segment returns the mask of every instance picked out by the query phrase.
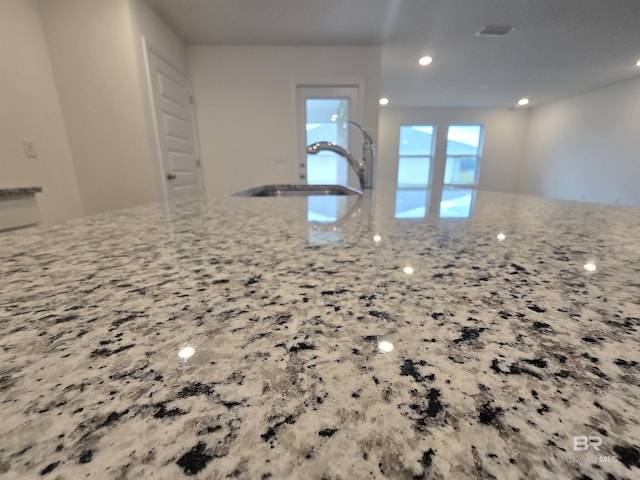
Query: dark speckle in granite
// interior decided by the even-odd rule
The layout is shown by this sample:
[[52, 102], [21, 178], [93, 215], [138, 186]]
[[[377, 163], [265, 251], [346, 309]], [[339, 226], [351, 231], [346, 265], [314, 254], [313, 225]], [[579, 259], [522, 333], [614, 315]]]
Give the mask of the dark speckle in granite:
[[304, 350], [314, 350], [316, 347], [313, 345], [305, 342], [301, 342], [294, 345], [289, 348], [289, 352], [293, 352], [293, 353]]
[[118, 354], [135, 346], [134, 344], [129, 344], [131, 345], [127, 345], [113, 349], [109, 349], [105, 348], [93, 350], [90, 355], [92, 357], [108, 357], [115, 354]]
[[201, 395], [211, 395], [214, 391], [214, 384], [203, 384], [199, 382], [195, 382], [197, 383], [190, 384], [182, 388], [182, 389], [177, 395], [178, 398], [183, 398], [196, 396]]
[[395, 320], [392, 315], [386, 312], [371, 310], [370, 312], [369, 310], [369, 315], [390, 322], [395, 322]]
[[435, 452], [430, 447], [430, 449], [424, 452], [422, 458], [421, 457], [421, 462], [423, 466], [427, 467], [431, 466], [431, 465], [433, 461], [433, 457], [435, 456]]
[[540, 404], [542, 405], [537, 409], [538, 414], [542, 415], [550, 410], [548, 405], [544, 404]]
[[108, 331], [111, 331], [119, 327], [128, 322], [134, 321], [135, 319], [139, 317], [139, 315], [134, 314], [132, 315], [128, 315], [113, 322], [112, 325], [113, 328]]
[[205, 442], [200, 442], [187, 452], [176, 462], [183, 470], [186, 475], [194, 475], [204, 469], [213, 458], [213, 456], [205, 453], [207, 446]]
[[98, 429], [106, 427], [116, 422], [122, 417], [128, 414], [130, 409], [126, 409], [125, 411], [119, 412], [114, 411], [109, 414], [102, 422], [97, 425], [96, 429]]
[[215, 426], [211, 426], [204, 428], [206, 429], [199, 430], [197, 434], [198, 436], [205, 435], [213, 433], [222, 429], [222, 426], [218, 425], [213, 425]]
[[522, 361], [529, 364], [539, 368], [546, 368], [548, 365], [547, 361], [546, 361], [542, 358], [538, 358], [534, 359], [522, 359]]
[[617, 365], [623, 367], [634, 367], [638, 365], [638, 362], [634, 361], [627, 361], [619, 358], [614, 361], [614, 363]]
[[496, 424], [496, 420], [498, 416], [503, 414], [503, 409], [500, 407], [494, 407], [491, 401], [487, 401], [487, 402], [481, 405], [479, 409], [479, 414], [478, 418], [480, 422], [487, 425], [492, 424]]
[[257, 283], [261, 280], [262, 276], [263, 275], [257, 275], [248, 279], [244, 284], [245, 286], [249, 286], [253, 285]]
[[599, 363], [599, 359], [597, 357], [589, 355], [589, 354], [585, 352], [585, 353], [582, 354], [582, 357], [588, 359], [590, 362], [595, 363]]
[[89, 449], [90, 450], [84, 450], [80, 455], [78, 462], [81, 464], [85, 464], [91, 462], [93, 457], [93, 451]]
[[613, 452], [618, 456], [618, 460], [626, 466], [629, 470], [633, 467], [640, 468], [640, 452], [639, 447], [635, 446], [628, 446], [615, 445], [613, 448]]
[[336, 290], [329, 290], [321, 291], [321, 295], [326, 295], [324, 296], [333, 295], [338, 295], [343, 294], [349, 292], [349, 290], [347, 289], [340, 289]]
[[460, 333], [460, 337], [452, 341], [457, 344], [464, 342], [470, 342], [479, 337], [482, 332], [486, 330], [486, 328], [474, 328], [464, 326]]
[[490, 367], [494, 372], [506, 375], [520, 375], [524, 374], [529, 375], [538, 379], [542, 379], [541, 375], [527, 368], [519, 366], [517, 362], [512, 363], [506, 371], [501, 369], [500, 363], [497, 359], [493, 359]]
[[533, 328], [539, 331], [547, 331], [551, 330], [551, 326], [548, 323], [536, 321], [532, 324], [532, 328]]
[[40, 475], [42, 476], [46, 475], [54, 470], [60, 463], [59, 461], [57, 462], [51, 463], [46, 466], [45, 468], [40, 471]]
[[533, 311], [539, 313], [543, 313], [547, 310], [534, 304], [531, 305], [527, 305], [527, 309], [528, 308]]
[[289, 415], [281, 421], [276, 422], [271, 426], [267, 430], [264, 434], [261, 435], [261, 438], [266, 442], [275, 437], [279, 429], [286, 424], [293, 424], [296, 422], [296, 418], [293, 415]]
[[184, 415], [189, 413], [179, 408], [167, 409], [166, 404], [168, 402], [163, 402], [156, 405], [158, 409], [154, 415], [154, 418], [159, 419], [167, 417], [172, 417]]
[[443, 410], [443, 406], [440, 400], [441, 394], [439, 390], [431, 387], [426, 396], [427, 404], [419, 403], [410, 404], [409, 407], [419, 415], [415, 421], [415, 424], [418, 429], [424, 428], [428, 423], [427, 417], [434, 418]]

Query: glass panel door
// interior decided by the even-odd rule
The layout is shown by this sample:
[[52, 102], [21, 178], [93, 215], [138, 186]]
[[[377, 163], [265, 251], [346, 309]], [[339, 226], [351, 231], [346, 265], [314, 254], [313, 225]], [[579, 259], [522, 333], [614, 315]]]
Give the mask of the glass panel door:
[[[349, 135], [347, 121], [349, 117], [349, 98], [306, 98], [305, 103], [306, 119], [305, 123], [306, 137], [305, 145], [310, 145], [316, 142], [326, 141], [334, 143], [348, 150], [349, 146]], [[314, 155], [307, 155], [307, 184], [347, 184], [347, 164], [342, 157], [332, 151], [322, 151]]]
[[329, 151], [321, 151], [313, 156], [306, 153], [306, 147], [316, 142], [324, 141], [334, 143], [355, 154], [360, 156], [360, 145], [359, 132], [348, 126], [347, 120], [360, 121], [360, 107], [358, 101], [358, 86], [297, 86], [298, 139], [301, 158], [299, 173], [299, 178], [309, 184], [336, 184], [347, 185], [356, 180], [348, 165], [347, 161], [339, 154]]

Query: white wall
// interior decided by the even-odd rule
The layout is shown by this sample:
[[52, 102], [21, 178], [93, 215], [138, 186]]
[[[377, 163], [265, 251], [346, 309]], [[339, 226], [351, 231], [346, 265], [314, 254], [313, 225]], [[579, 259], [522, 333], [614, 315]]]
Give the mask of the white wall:
[[[380, 49], [376, 47], [290, 47], [194, 46], [187, 49], [194, 91], [206, 190], [208, 195], [221, 197], [249, 187], [267, 183], [299, 183], [298, 174], [299, 158], [296, 131], [295, 83], [348, 83], [362, 81], [364, 86], [364, 126], [376, 139], [379, 85]], [[277, 157], [286, 159], [286, 163], [276, 162]]]
[[537, 108], [532, 111], [529, 131], [521, 174], [520, 190], [524, 193], [563, 199], [634, 206], [640, 206], [640, 89], [640, 78], [609, 86], [589, 93]]
[[[43, 193], [37, 195], [43, 223], [56, 223], [84, 215], [70, 149], [54, 80], [41, 17], [37, 0], [1, 0], [0, 5], [0, 56], [2, 60], [0, 76], [0, 169], [0, 187], [43, 186]], [[22, 150], [22, 138], [33, 139], [36, 143], [38, 159], [26, 159]]]
[[444, 173], [445, 154], [447, 127], [452, 124], [482, 124], [484, 128], [484, 145], [480, 168], [479, 189], [509, 192], [517, 192], [519, 168], [527, 131], [529, 113], [524, 110], [496, 109], [430, 108], [405, 108], [383, 107], [380, 112], [379, 143], [377, 167], [377, 182], [391, 183], [397, 179], [399, 132], [401, 125], [416, 124], [428, 124], [436, 126], [436, 155], [434, 159], [434, 176], [436, 170]]
[[[137, 56], [143, 52], [142, 47], [141, 37], [145, 37], [146, 41], [150, 43], [163, 58], [184, 73], [188, 73], [188, 64], [186, 50], [186, 46], [183, 40], [175, 34], [175, 33], [147, 4], [144, 0], [129, 0], [131, 12], [135, 51]], [[143, 72], [146, 65], [143, 63], [139, 65]], [[148, 86], [145, 80], [144, 87]]]
[[41, 0], [40, 4], [44, 22], [46, 36], [83, 203], [87, 214], [97, 213], [154, 201], [158, 198], [150, 155], [135, 49], [129, 0], [88, 1], [84, 0]]

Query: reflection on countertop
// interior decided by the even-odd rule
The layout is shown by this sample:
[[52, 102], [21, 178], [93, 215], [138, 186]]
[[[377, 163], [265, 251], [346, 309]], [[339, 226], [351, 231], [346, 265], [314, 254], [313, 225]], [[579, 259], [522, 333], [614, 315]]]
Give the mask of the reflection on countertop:
[[445, 192], [436, 206], [390, 189], [367, 190], [362, 197], [282, 198], [236, 198], [182, 206], [179, 212], [154, 204], [0, 236], [1, 389], [3, 418], [0, 428], [0, 471], [10, 478], [131, 478], [379, 478], [633, 478], [639, 475], [640, 325], [640, 209], [567, 202], [490, 192]]

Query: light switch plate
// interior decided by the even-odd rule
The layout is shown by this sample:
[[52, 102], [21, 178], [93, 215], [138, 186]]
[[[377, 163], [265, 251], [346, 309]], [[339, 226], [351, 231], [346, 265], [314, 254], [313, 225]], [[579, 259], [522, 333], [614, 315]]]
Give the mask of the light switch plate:
[[288, 163], [288, 158], [287, 154], [283, 153], [280, 153], [276, 155], [273, 160], [275, 164], [284, 164]]

